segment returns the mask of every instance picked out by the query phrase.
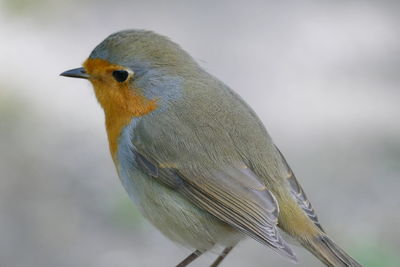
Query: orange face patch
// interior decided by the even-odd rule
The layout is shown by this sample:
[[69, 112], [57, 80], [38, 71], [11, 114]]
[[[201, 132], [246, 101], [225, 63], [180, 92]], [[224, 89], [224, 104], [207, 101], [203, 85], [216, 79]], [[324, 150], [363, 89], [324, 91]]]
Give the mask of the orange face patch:
[[90, 77], [89, 79], [93, 85], [97, 99], [105, 111], [106, 126], [111, 153], [114, 160], [116, 160], [116, 155], [119, 137], [123, 128], [135, 117], [146, 115], [157, 108], [157, 101], [154, 99], [149, 99], [142, 95], [138, 89], [133, 87], [129, 81], [121, 82], [116, 81], [112, 74], [115, 70], [125, 70], [126, 68], [122, 66], [110, 63], [102, 59], [89, 59], [84, 62], [83, 66]]

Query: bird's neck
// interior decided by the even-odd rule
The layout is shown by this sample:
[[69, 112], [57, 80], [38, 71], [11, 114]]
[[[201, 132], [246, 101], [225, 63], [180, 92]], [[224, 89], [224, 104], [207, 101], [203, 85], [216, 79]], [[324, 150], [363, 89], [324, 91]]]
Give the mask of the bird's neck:
[[[118, 148], [119, 138], [123, 130], [134, 118], [143, 116], [153, 111], [157, 108], [157, 101], [148, 99], [140, 94], [135, 92], [135, 90], [130, 89], [118, 88], [120, 89], [113, 92], [115, 93], [103, 95], [100, 91], [95, 89], [97, 98], [104, 110], [105, 115], [105, 119], [110, 151], [115, 162], [116, 158], [116, 153]], [[110, 92], [109, 88], [107, 92]]]
[[116, 157], [116, 153], [118, 148], [119, 138], [123, 130], [135, 117], [139, 117], [145, 115], [149, 113], [155, 109], [154, 103], [147, 103], [145, 106], [141, 104], [140, 112], [134, 108], [136, 103], [132, 103], [132, 107], [127, 109], [123, 108], [116, 108], [112, 107], [104, 108], [105, 116], [105, 123], [107, 131], [110, 151], [112, 156], [115, 162]]

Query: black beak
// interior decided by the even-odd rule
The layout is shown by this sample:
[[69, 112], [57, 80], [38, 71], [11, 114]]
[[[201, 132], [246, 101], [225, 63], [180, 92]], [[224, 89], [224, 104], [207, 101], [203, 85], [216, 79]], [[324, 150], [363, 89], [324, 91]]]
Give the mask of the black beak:
[[84, 68], [80, 67], [82, 68], [77, 68], [69, 70], [66, 71], [60, 74], [60, 76], [71, 77], [75, 78], [79, 78], [88, 79], [89, 77], [89, 76], [86, 72]]

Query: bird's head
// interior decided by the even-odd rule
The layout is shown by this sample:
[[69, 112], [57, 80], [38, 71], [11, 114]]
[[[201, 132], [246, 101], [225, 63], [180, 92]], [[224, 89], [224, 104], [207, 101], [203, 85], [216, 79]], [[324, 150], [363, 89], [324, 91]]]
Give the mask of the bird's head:
[[61, 74], [63, 76], [88, 79], [93, 85], [97, 99], [104, 109], [106, 113], [118, 111], [128, 112], [133, 116], [142, 116], [154, 110], [166, 108], [171, 102], [180, 98], [183, 93], [183, 81], [199, 68], [196, 62], [183, 50], [178, 45], [167, 38], [150, 31], [138, 30], [127, 30], [115, 33], [109, 36], [94, 49], [87, 60], [83, 63], [83, 67], [66, 71]]
[[167, 38], [149, 31], [137, 30], [128, 30], [115, 33], [109, 36], [94, 49], [82, 67], [66, 71], [59, 75], [70, 77], [88, 79], [93, 85], [96, 97], [105, 111], [106, 124], [112, 155], [116, 152], [117, 141], [122, 129], [133, 119], [150, 113], [167, 109], [182, 98], [184, 94], [184, 81], [198, 72], [199, 67], [195, 61], [183, 50], [178, 45]]

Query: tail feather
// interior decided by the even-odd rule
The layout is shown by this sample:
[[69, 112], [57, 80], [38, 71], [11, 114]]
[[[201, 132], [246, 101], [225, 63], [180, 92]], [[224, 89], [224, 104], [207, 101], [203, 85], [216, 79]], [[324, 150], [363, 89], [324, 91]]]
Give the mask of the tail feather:
[[317, 237], [311, 240], [303, 241], [302, 245], [306, 248], [319, 259], [327, 266], [340, 267], [359, 267], [363, 266], [350, 256], [344, 251], [327, 236], [324, 234], [322, 234]]

